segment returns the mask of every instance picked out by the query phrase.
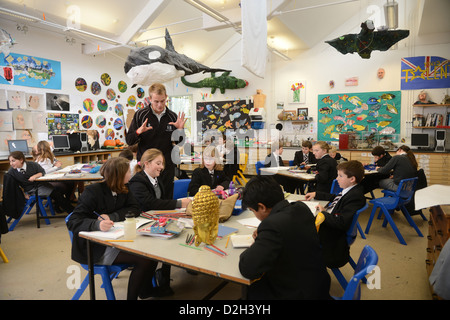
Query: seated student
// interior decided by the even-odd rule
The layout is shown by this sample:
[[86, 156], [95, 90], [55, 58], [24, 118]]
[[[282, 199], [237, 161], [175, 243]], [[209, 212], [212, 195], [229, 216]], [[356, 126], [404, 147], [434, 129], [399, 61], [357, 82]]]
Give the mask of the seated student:
[[36, 179], [45, 175], [45, 171], [38, 163], [31, 161], [26, 161], [24, 154], [20, 151], [12, 151], [8, 158], [11, 166], [8, 171], [8, 172], [17, 182], [23, 189], [27, 196], [28, 195], [35, 194], [37, 189], [39, 196], [44, 197], [50, 196], [55, 201], [55, 205], [59, 208], [61, 208], [68, 213], [72, 212], [73, 208], [68, 199], [64, 198], [57, 188], [54, 188], [49, 182], [36, 182]]
[[[44, 140], [38, 142], [34, 148], [35, 161], [45, 170], [46, 174], [57, 171], [57, 170], [61, 169], [62, 163], [56, 159], [51, 149], [49, 142]], [[71, 199], [75, 186], [75, 182], [66, 181], [61, 182], [49, 182], [52, 186], [56, 188], [69, 200]], [[62, 211], [59, 207], [54, 209], [58, 211]]]
[[231, 180], [235, 174], [236, 176], [237, 174], [239, 169], [240, 159], [240, 155], [239, 150], [237, 146], [235, 146], [234, 141], [232, 137], [230, 137], [226, 139], [225, 146], [225, 150], [223, 155], [225, 163], [223, 167], [223, 170], [227, 177], [228, 176]]
[[329, 151], [328, 154], [333, 158], [339, 163], [343, 161], [347, 161], [349, 160], [345, 158], [341, 156], [342, 155], [338, 152], [337, 151], [336, 147], [332, 146]]
[[[164, 189], [159, 178], [161, 172], [164, 168], [165, 160], [162, 152], [158, 149], [153, 148], [145, 151], [141, 156], [140, 165], [136, 165], [136, 174], [129, 180], [129, 189], [138, 202], [141, 211], [158, 210], [169, 210], [177, 208], [186, 208], [188, 204], [191, 200], [189, 198], [179, 199], [164, 199]], [[170, 265], [163, 264], [162, 268], [157, 270], [158, 288], [158, 296], [164, 296], [173, 294], [170, 284]]]
[[[364, 189], [365, 194], [374, 190], [375, 189], [379, 188], [379, 182], [384, 179], [389, 178], [389, 174], [382, 174], [378, 173], [376, 174], [372, 174], [366, 175], [361, 183]], [[392, 157], [382, 146], [377, 146], [372, 149], [372, 153], [376, 167], [382, 167], [386, 165]]]
[[326, 265], [330, 268], [338, 268], [343, 266], [348, 262], [350, 257], [346, 234], [351, 224], [354, 214], [365, 205], [366, 201], [362, 186], [359, 185], [364, 176], [364, 166], [358, 161], [353, 160], [340, 163], [337, 167], [338, 173], [337, 180], [340, 187], [344, 190], [338, 195], [331, 194], [327, 192], [318, 191], [306, 194], [305, 199], [309, 200], [313, 198], [317, 200], [327, 200], [331, 202], [325, 207], [319, 205], [318, 208], [325, 216], [324, 222], [320, 225], [319, 236]]
[[191, 196], [195, 196], [199, 189], [201, 185], [206, 185], [210, 186], [213, 191], [213, 189], [220, 190], [224, 190], [228, 188], [231, 180], [222, 170], [222, 166], [220, 164], [220, 160], [217, 149], [213, 146], [209, 146], [204, 149], [203, 154], [203, 162], [201, 167], [197, 168], [193, 171], [191, 181], [188, 187], [188, 194]]
[[[272, 153], [268, 154], [265, 159], [264, 163], [264, 167], [277, 167], [284, 166], [283, 160], [281, 156], [283, 152], [283, 143], [277, 143], [279, 144], [274, 143], [272, 146]], [[298, 185], [298, 179], [292, 179], [286, 176], [274, 175], [274, 179], [280, 184], [281, 184], [286, 192], [294, 193], [295, 189]], [[273, 172], [268, 175], [274, 174]]]
[[134, 157], [134, 156], [133, 152], [129, 149], [124, 149], [119, 153], [119, 157], [123, 157], [130, 161], [130, 168], [132, 177], [134, 176], [135, 172], [135, 168], [137, 164], [137, 160]]
[[328, 153], [330, 147], [326, 142], [322, 141], [318, 141], [313, 147], [313, 152], [317, 160], [316, 169], [315, 184], [316, 182], [315, 191], [330, 192], [331, 186], [333, 181], [337, 175], [337, 169], [336, 171], [337, 164], [336, 160], [330, 157]]
[[[133, 213], [136, 217], [140, 215], [141, 211], [136, 200], [127, 187], [131, 174], [128, 160], [122, 157], [115, 157], [107, 160], [100, 170], [100, 174], [104, 177], [104, 181], [88, 185], [80, 196], [77, 206], [66, 225], [73, 234], [72, 249], [72, 259], [83, 264], [87, 264], [87, 255], [86, 240], [78, 236], [80, 231], [108, 231], [114, 226], [114, 222], [123, 221], [126, 213]], [[144, 298], [151, 296], [153, 288], [152, 279], [157, 265], [156, 261], [128, 253], [112, 247], [94, 244], [92, 248], [94, 263], [103, 265], [122, 264], [129, 264], [133, 266], [129, 279], [127, 295], [127, 300], [135, 300], [139, 297]]]
[[386, 165], [380, 168], [377, 168], [377, 171], [382, 174], [391, 174], [393, 177], [386, 178], [379, 181], [380, 188], [388, 190], [396, 191], [401, 180], [416, 177], [418, 165], [414, 155], [412, 151], [406, 146], [402, 146], [398, 148], [397, 153]]
[[284, 199], [283, 191], [277, 182], [270, 176], [259, 175], [252, 178], [244, 187], [242, 204], [251, 210], [261, 222], [259, 226], [253, 235], [255, 242], [240, 255], [239, 270], [244, 277], [254, 280], [248, 289], [248, 299], [329, 299], [330, 279], [325, 266], [313, 215], [305, 204], [301, 202], [290, 203]]
[[303, 165], [307, 166], [309, 164], [315, 164], [317, 161], [312, 151], [312, 143], [307, 140], [302, 142], [302, 150], [295, 153], [293, 163], [295, 166], [299, 166]]

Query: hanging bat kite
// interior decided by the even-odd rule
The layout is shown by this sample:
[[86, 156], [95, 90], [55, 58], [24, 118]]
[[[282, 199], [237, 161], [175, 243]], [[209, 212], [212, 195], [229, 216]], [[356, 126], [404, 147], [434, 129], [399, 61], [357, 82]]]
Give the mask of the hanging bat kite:
[[128, 77], [132, 80], [134, 85], [150, 85], [156, 82], [166, 82], [185, 75], [189, 75], [201, 72], [208, 72], [231, 71], [222, 69], [213, 69], [199, 63], [185, 55], [176, 52], [169, 33], [166, 28], [165, 40], [167, 45], [165, 49], [155, 45], [132, 49], [124, 66], [124, 70]]
[[369, 59], [373, 50], [384, 51], [388, 50], [392, 46], [409, 35], [409, 30], [388, 30], [374, 31], [374, 26], [373, 21], [367, 20], [361, 24], [361, 30], [359, 34], [347, 34], [332, 40], [324, 41], [329, 44], [343, 54], [352, 53], [357, 52], [363, 59]]

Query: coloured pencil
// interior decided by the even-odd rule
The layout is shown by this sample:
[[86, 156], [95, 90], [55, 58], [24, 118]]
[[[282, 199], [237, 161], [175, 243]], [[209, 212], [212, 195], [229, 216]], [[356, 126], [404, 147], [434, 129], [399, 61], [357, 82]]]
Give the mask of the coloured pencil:
[[202, 249], [200, 248], [194, 247], [186, 244], [180, 243], [179, 244], [179, 245], [190, 248], [202, 251]]
[[224, 255], [206, 246], [205, 247], [206, 250], [216, 254], [221, 257], [224, 257]]

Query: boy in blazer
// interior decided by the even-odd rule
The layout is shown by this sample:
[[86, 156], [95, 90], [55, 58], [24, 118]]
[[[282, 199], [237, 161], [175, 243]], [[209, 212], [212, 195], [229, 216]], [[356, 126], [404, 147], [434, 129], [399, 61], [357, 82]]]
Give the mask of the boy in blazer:
[[326, 200], [330, 201], [325, 208], [319, 204], [318, 209], [324, 214], [325, 218], [324, 222], [320, 225], [319, 236], [326, 265], [330, 268], [338, 268], [344, 266], [350, 259], [349, 247], [346, 234], [351, 224], [354, 214], [366, 204], [362, 186], [358, 184], [364, 178], [364, 167], [359, 161], [351, 160], [351, 161], [340, 163], [337, 168], [338, 172], [337, 180], [340, 186], [343, 190], [340, 194], [336, 195], [326, 192], [318, 191], [306, 194], [305, 199], [309, 200], [313, 198], [319, 200]]
[[242, 275], [247, 278], [253, 280], [248, 289], [247, 299], [329, 299], [330, 279], [326, 269], [316, 229], [314, 216], [305, 204], [301, 202], [290, 203], [284, 199], [283, 191], [277, 182], [270, 176], [259, 175], [254, 177], [247, 183], [243, 192], [243, 206], [249, 208], [261, 222], [253, 235], [255, 242], [240, 255], [239, 268]]
[[336, 160], [328, 155], [328, 152], [330, 148], [326, 142], [322, 141], [318, 141], [313, 147], [313, 152], [317, 160], [316, 167], [316, 172], [315, 180], [316, 184], [315, 189], [317, 191], [326, 192], [330, 192], [331, 186], [333, 181], [337, 175], [337, 169], [336, 171], [337, 164]]
[[293, 162], [294, 166], [298, 166], [303, 165], [307, 166], [309, 164], [315, 164], [317, 161], [312, 151], [312, 143], [307, 140], [302, 142], [302, 150], [295, 153]]
[[207, 185], [211, 187], [211, 190], [215, 189], [220, 190], [224, 190], [228, 188], [231, 181], [231, 178], [226, 175], [221, 169], [219, 154], [218, 150], [213, 146], [208, 146], [203, 152], [203, 163], [201, 167], [197, 168], [193, 171], [191, 181], [188, 187], [188, 194], [191, 196], [195, 196], [199, 189], [203, 185]]

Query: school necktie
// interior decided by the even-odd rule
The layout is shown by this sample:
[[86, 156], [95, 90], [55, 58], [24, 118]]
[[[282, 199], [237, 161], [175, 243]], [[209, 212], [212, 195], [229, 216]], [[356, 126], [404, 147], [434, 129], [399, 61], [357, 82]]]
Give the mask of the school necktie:
[[23, 175], [24, 174], [27, 172], [22, 168], [21, 167], [20, 171]]
[[332, 213], [333, 210], [336, 205], [342, 196], [342, 193], [339, 193], [333, 200], [332, 202], [327, 205], [326, 210], [327, 212]]
[[306, 165], [308, 162], [308, 154], [303, 154], [303, 159]]

